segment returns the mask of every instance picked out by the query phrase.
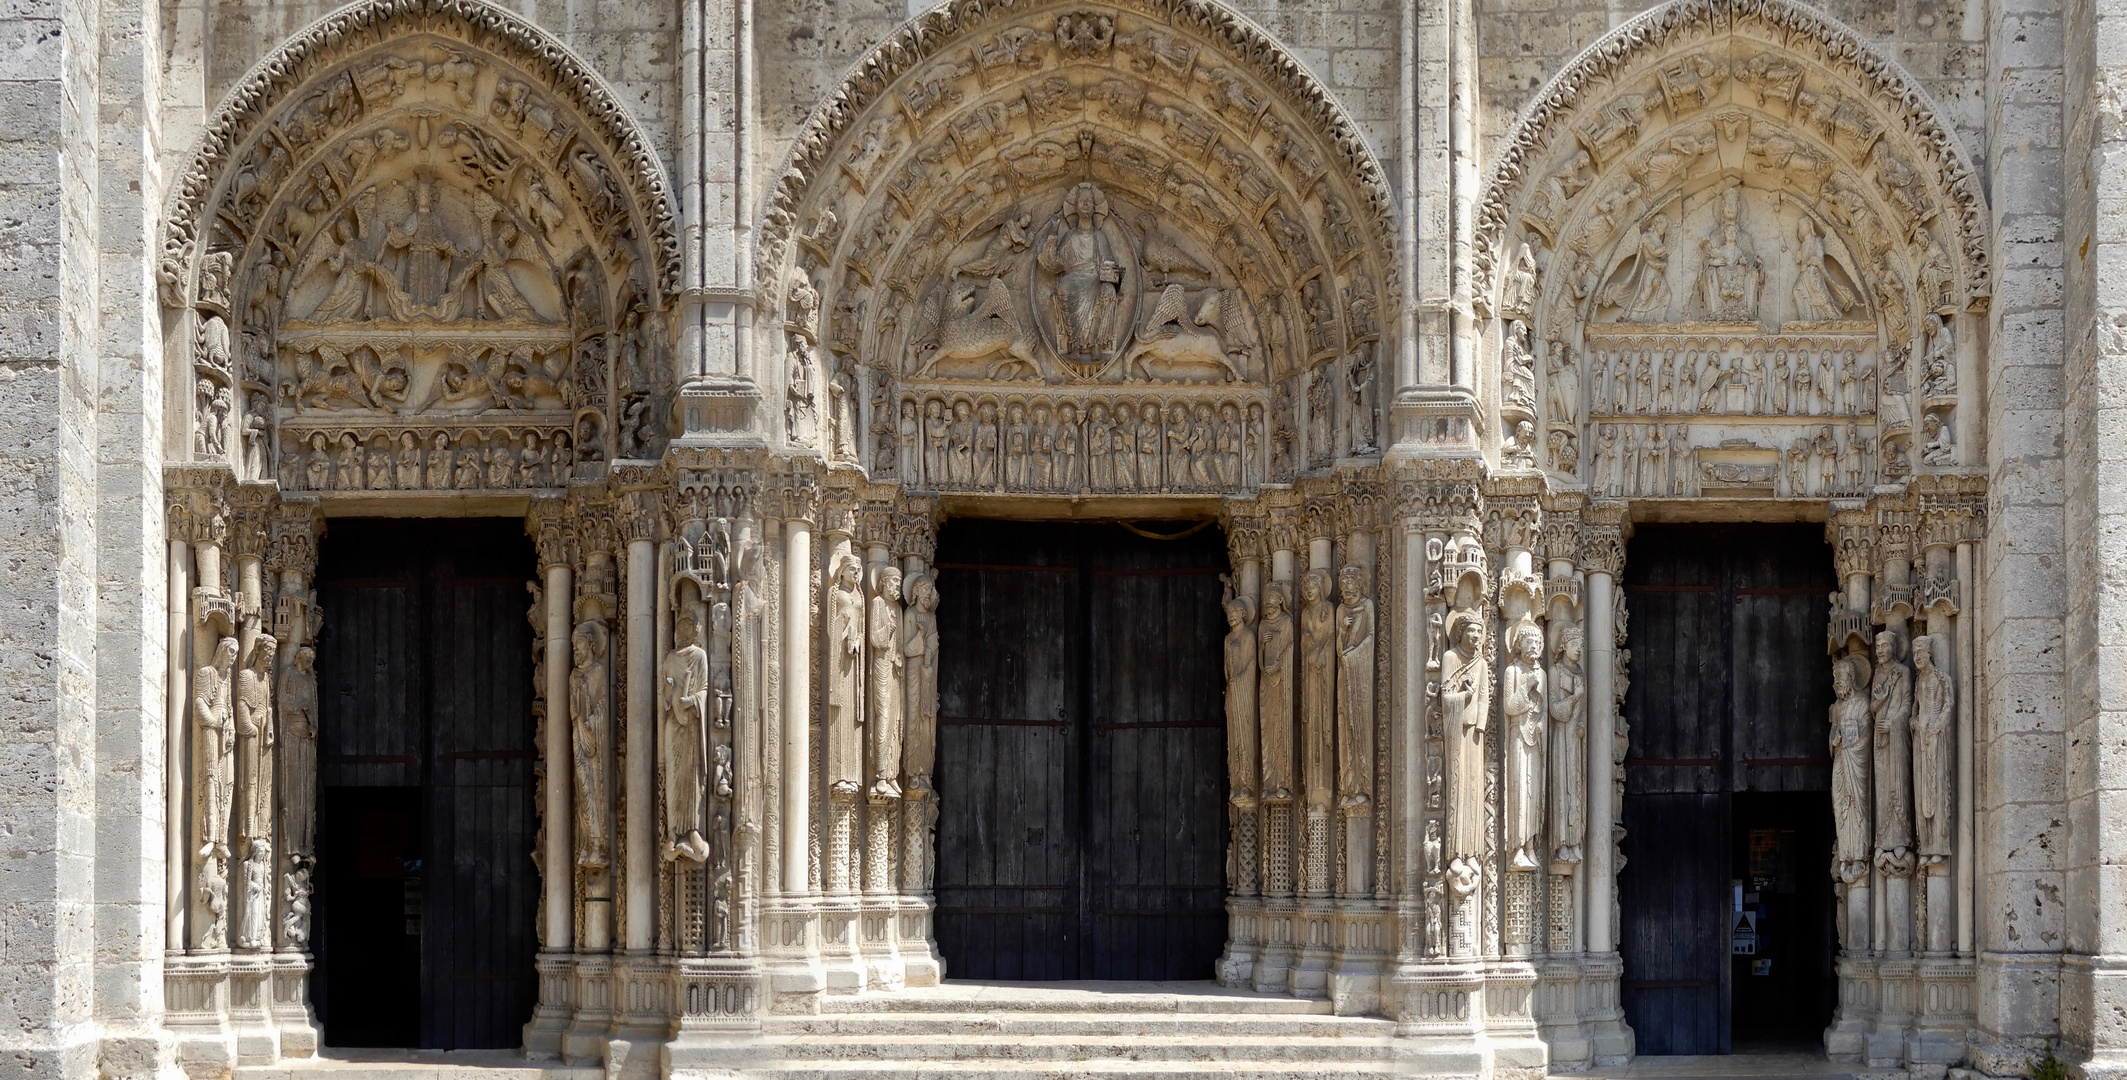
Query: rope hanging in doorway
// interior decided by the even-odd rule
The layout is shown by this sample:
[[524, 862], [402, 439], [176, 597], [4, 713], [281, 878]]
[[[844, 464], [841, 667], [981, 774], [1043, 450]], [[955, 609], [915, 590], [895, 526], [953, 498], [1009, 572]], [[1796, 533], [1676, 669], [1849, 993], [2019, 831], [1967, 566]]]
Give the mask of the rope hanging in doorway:
[[1170, 533], [1157, 533], [1142, 528], [1130, 521], [1118, 520], [1114, 522], [1133, 534], [1144, 538], [1165, 541], [1179, 540], [1193, 535], [1214, 524], [1213, 519], [1206, 519], [1178, 532]]

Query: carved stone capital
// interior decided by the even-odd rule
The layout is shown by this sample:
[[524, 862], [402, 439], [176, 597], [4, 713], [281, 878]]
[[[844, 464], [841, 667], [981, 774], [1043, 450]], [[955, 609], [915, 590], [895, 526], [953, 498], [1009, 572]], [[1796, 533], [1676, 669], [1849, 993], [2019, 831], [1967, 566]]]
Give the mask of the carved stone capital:
[[554, 567], [572, 565], [575, 560], [571, 548], [571, 532], [568, 524], [566, 501], [559, 498], [534, 499], [526, 517], [526, 532], [534, 541], [542, 576]]
[[314, 575], [317, 561], [317, 540], [324, 528], [324, 520], [317, 503], [312, 500], [285, 501], [276, 509], [271, 522], [271, 534], [266, 563], [268, 569], [277, 574], [296, 572], [308, 578]]
[[1573, 561], [1578, 557], [1580, 549], [1581, 516], [1578, 511], [1553, 510], [1544, 516], [1542, 530], [1542, 557], [1547, 561]]
[[1230, 563], [1236, 567], [1244, 561], [1266, 559], [1264, 522], [1262, 518], [1237, 516], [1230, 519], [1225, 528]]
[[919, 500], [893, 515], [891, 549], [895, 555], [902, 557], [915, 557], [927, 565], [935, 559], [936, 539], [935, 504], [930, 500]]
[[639, 542], [655, 542], [659, 537], [663, 508], [660, 501], [653, 492], [628, 492], [620, 501], [620, 514], [617, 521], [619, 537], [623, 545]]
[[1589, 573], [1604, 573], [1615, 577], [1620, 574], [1625, 563], [1626, 551], [1622, 507], [1598, 506], [1590, 509], [1586, 514], [1580, 534], [1580, 548], [1579, 565]]
[[854, 536], [858, 501], [854, 493], [845, 489], [830, 489], [823, 493], [820, 505], [820, 524], [824, 532]]
[[1871, 515], [1864, 509], [1839, 509], [1826, 524], [1826, 540], [1833, 545], [1836, 571], [1842, 582], [1854, 576], [1869, 574], [1873, 565], [1875, 530]]
[[1534, 496], [1493, 497], [1487, 500], [1487, 521], [1489, 537], [1494, 546], [1502, 550], [1516, 549], [1534, 552], [1539, 549], [1543, 534], [1543, 514], [1540, 506]]

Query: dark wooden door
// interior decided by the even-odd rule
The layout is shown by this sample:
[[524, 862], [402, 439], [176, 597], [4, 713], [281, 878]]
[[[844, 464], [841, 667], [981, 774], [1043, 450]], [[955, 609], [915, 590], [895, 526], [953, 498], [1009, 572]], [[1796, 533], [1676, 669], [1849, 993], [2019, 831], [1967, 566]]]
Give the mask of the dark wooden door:
[[[1754, 978], [1751, 957], [1731, 956], [1738, 901], [1737, 792], [1797, 794], [1771, 812], [1790, 815], [1829, 800], [1824, 721], [1830, 700], [1829, 660], [1825, 652], [1828, 595], [1834, 586], [1831, 558], [1817, 525], [1794, 526], [1642, 526], [1631, 543], [1623, 585], [1630, 615], [1631, 683], [1622, 714], [1629, 730], [1620, 896], [1623, 1006], [1643, 1054], [1728, 1053], [1735, 1029], [1736, 978]], [[1820, 878], [1830, 852], [1813, 816], [1795, 830], [1805, 859]], [[1814, 964], [1788, 964], [1781, 975], [1796, 977], [1795, 992], [1815, 993]], [[1764, 819], [1772, 803], [1753, 802], [1751, 828], [1776, 827], [1782, 819]]]
[[526, 585], [536, 570], [530, 545], [516, 521], [408, 522], [335, 521], [321, 550], [318, 597], [325, 618], [319, 644], [321, 840], [317, 917], [318, 1001], [329, 1044], [450, 1048], [516, 1047], [534, 1002], [538, 876], [530, 856], [537, 828], [534, 798], [535, 726], [531, 708], [533, 657]]
[[[941, 722], [937, 782], [940, 798], [937, 934], [950, 975], [994, 979], [1197, 979], [1209, 977], [1223, 940], [1224, 738], [1220, 672], [1222, 539], [1214, 527], [1173, 539], [1155, 539], [1113, 526], [960, 521], [949, 523], [940, 539]], [[1189, 530], [1186, 523], [1139, 529], [1164, 536]]]

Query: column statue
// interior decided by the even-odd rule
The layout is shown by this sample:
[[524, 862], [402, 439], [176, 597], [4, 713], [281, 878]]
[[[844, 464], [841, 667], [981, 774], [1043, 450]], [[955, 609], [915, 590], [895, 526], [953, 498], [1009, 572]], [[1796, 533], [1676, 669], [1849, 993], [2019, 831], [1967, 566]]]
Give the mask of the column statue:
[[868, 720], [872, 744], [872, 782], [869, 794], [875, 798], [898, 798], [901, 794], [899, 780], [902, 761], [902, 708], [905, 696], [903, 681], [906, 661], [901, 630], [902, 573], [890, 563], [879, 569], [868, 613], [871, 693]]
[[1543, 780], [1546, 694], [1542, 664], [1543, 631], [1525, 616], [1508, 635], [1509, 658], [1502, 679], [1502, 702], [1506, 752], [1505, 846], [1515, 870], [1533, 870], [1539, 866], [1536, 849], [1543, 822], [1544, 785]]
[[1230, 630], [1224, 641], [1225, 704], [1228, 726], [1229, 783], [1231, 798], [1253, 799], [1257, 780], [1257, 635], [1254, 623], [1255, 598], [1245, 595], [1229, 595], [1222, 605]]
[[221, 636], [214, 643], [211, 661], [195, 668], [192, 679], [196, 802], [201, 819], [199, 856], [225, 861], [229, 859], [228, 832], [232, 805], [233, 725], [231, 684], [239, 644], [234, 636]]
[[933, 577], [920, 571], [904, 580], [903, 591], [908, 604], [902, 628], [902, 653], [906, 657], [905, 680], [906, 705], [903, 750], [903, 774], [913, 788], [929, 791], [936, 749], [938, 708], [937, 687], [939, 636], [935, 610], [938, 598]]
[[1586, 682], [1583, 670], [1584, 635], [1580, 627], [1568, 627], [1555, 647], [1551, 669], [1548, 712], [1552, 735], [1550, 767], [1550, 826], [1554, 863], [1571, 865], [1581, 861], [1586, 829], [1585, 804], [1586, 757]]
[[588, 620], [579, 623], [571, 634], [573, 663], [569, 684], [575, 802], [576, 863], [584, 870], [602, 870], [610, 864], [609, 814], [606, 763], [611, 730], [610, 679], [606, 652], [609, 633], [602, 621]]
[[1464, 607], [1453, 614], [1448, 627], [1449, 648], [1442, 662], [1439, 695], [1443, 731], [1455, 743], [1447, 786], [1450, 805], [1452, 853], [1458, 858], [1480, 859], [1485, 839], [1485, 736], [1489, 718], [1490, 671], [1483, 650], [1484, 617], [1474, 610]]
[[1365, 568], [1348, 565], [1341, 570], [1341, 602], [1336, 610], [1339, 657], [1337, 676], [1338, 704], [1339, 790], [1343, 793], [1340, 804], [1350, 812], [1370, 805], [1373, 787], [1375, 637], [1376, 605], [1368, 593]]
[[707, 775], [709, 656], [700, 643], [700, 601], [691, 599], [682, 608], [674, 625], [674, 647], [661, 662], [661, 721], [660, 741], [665, 820], [664, 859], [704, 863], [710, 855], [710, 845], [703, 835]]
[[845, 550], [835, 557], [829, 600], [829, 649], [824, 756], [828, 789], [836, 796], [854, 797], [863, 785], [863, 744], [859, 709], [862, 698], [862, 664], [865, 635], [864, 598], [860, 583], [861, 566], [857, 558]]
[[314, 855], [318, 697], [314, 646], [302, 645], [296, 649], [293, 666], [282, 675], [279, 686], [279, 748], [284, 779], [279, 798], [283, 809], [282, 844], [291, 859], [303, 859]]
[[1905, 861], [1913, 845], [1909, 728], [1912, 709], [1912, 674], [1903, 661], [1903, 636], [1895, 630], [1884, 630], [1876, 636], [1876, 668], [1871, 687], [1871, 712], [1873, 723], [1876, 848], [1879, 860]]
[[1294, 623], [1286, 609], [1290, 584], [1274, 581], [1264, 586], [1262, 615], [1258, 623], [1258, 661], [1260, 672], [1258, 700], [1262, 746], [1262, 798], [1274, 800], [1292, 799], [1293, 775], [1293, 687], [1292, 676]]
[[[265, 840], [270, 846], [273, 834], [273, 795], [271, 782], [271, 752], [275, 744], [272, 677], [277, 643], [272, 636], [261, 633], [253, 641], [247, 663], [235, 674], [234, 715], [236, 738], [237, 787], [242, 791], [241, 813], [236, 824], [238, 841]], [[265, 903], [270, 906], [272, 893], [270, 883], [263, 895]]]
[[1301, 787], [1308, 807], [1325, 808], [1334, 801], [1333, 742], [1335, 715], [1336, 632], [1333, 605], [1328, 596], [1330, 572], [1319, 568], [1306, 571], [1301, 580], [1300, 640], [1302, 660], [1300, 670]]
[[1956, 829], [1955, 812], [1955, 759], [1954, 734], [1955, 688], [1953, 680], [1938, 662], [1938, 643], [1949, 639], [1927, 634], [1913, 639], [1913, 713], [1910, 723], [1913, 754], [1913, 792], [1919, 837], [1918, 854], [1931, 866], [1943, 864], [1953, 852]]

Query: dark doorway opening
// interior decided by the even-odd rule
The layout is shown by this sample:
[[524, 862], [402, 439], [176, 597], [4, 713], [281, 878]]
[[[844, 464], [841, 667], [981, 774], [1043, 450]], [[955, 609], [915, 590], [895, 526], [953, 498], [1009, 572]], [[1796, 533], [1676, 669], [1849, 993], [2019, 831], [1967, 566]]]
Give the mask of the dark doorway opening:
[[1836, 997], [1827, 713], [1832, 697], [1827, 638], [1829, 596], [1836, 586], [1830, 550], [1818, 525], [1652, 525], [1639, 527], [1629, 549], [1623, 587], [1629, 612], [1630, 684], [1622, 715], [1629, 726], [1620, 899], [1623, 1007], [1642, 1055], [1709, 1054], [1815, 1042], [1829, 1021]]
[[941, 713], [936, 785], [939, 795], [936, 934], [949, 976], [979, 979], [1202, 979], [1211, 977], [1224, 938], [1225, 724], [1222, 705], [1220, 579], [1227, 562], [1222, 533], [1201, 523], [1071, 524], [955, 520], [940, 535]]
[[532, 635], [526, 586], [536, 572], [533, 548], [516, 520], [412, 521], [337, 520], [321, 545], [317, 590], [324, 621], [319, 643], [319, 886], [315, 900], [313, 993], [328, 1046], [515, 1047], [536, 1000], [535, 922], [540, 885], [531, 855], [536, 837]]

